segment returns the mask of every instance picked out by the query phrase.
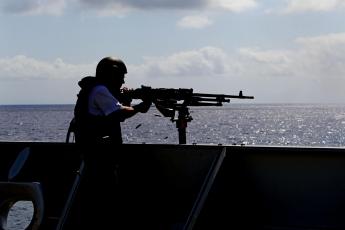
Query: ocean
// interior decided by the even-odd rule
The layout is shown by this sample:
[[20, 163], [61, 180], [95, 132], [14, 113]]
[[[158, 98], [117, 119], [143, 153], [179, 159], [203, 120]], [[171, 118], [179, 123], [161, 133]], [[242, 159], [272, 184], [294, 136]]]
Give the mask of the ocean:
[[[206, 144], [228, 144], [297, 146], [325, 146], [338, 147], [345, 146], [345, 105], [332, 104], [242, 104], [233, 103], [220, 107], [190, 107], [190, 114], [193, 120], [189, 122], [186, 131], [187, 143]], [[0, 109], [0, 141], [24, 141], [47, 142], [65, 142], [69, 123], [73, 116], [73, 105], [2, 105]], [[175, 122], [171, 121], [169, 117], [164, 117], [153, 107], [146, 113], [137, 115], [123, 122], [122, 127], [123, 139], [125, 143], [151, 143], [155, 144], [178, 143], [178, 133]]]
[[[190, 114], [192, 119], [188, 124], [186, 131], [187, 143], [192, 144], [255, 145], [296, 146], [335, 147], [345, 147], [345, 105], [333, 104], [240, 104], [234, 103], [220, 107], [190, 107]], [[1, 105], [0, 110], [0, 141], [23, 141], [46, 142], [65, 142], [69, 123], [73, 116], [74, 105]], [[171, 121], [169, 117], [164, 117], [153, 107], [146, 113], [137, 115], [122, 123], [123, 143], [174, 144], [178, 144], [178, 133], [175, 122]], [[9, 214], [8, 225], [9, 230], [24, 229], [32, 216], [32, 204], [27, 202], [18, 202]]]

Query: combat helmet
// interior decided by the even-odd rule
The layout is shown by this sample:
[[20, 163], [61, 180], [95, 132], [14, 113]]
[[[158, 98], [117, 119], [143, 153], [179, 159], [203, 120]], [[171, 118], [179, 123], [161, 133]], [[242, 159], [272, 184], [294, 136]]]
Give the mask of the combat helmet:
[[109, 56], [104, 58], [97, 64], [96, 71], [96, 77], [101, 79], [105, 77], [107, 77], [107, 75], [115, 75], [113, 74], [123, 75], [127, 73], [127, 68], [125, 64], [121, 59], [114, 57]]

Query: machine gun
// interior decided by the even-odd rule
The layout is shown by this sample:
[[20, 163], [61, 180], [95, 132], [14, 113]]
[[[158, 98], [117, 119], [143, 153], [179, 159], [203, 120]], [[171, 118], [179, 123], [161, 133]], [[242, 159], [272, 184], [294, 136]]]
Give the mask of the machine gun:
[[[225, 103], [229, 103], [231, 98], [240, 99], [254, 99], [254, 96], [244, 96], [241, 90], [238, 95], [213, 94], [199, 93], [193, 93], [193, 89], [181, 88], [178, 89], [174, 88], [152, 88], [148, 86], [140, 86], [142, 87], [132, 90], [125, 90], [121, 93], [123, 97], [130, 100], [135, 99], [139, 99], [143, 100], [147, 99], [152, 101], [155, 105], [159, 112], [165, 117], [170, 117], [171, 122], [176, 122], [176, 128], [178, 129], [179, 137], [179, 144], [186, 144], [186, 131], [187, 123], [193, 120], [193, 119], [189, 112], [189, 106], [221, 106]], [[178, 113], [176, 116], [176, 112]]]

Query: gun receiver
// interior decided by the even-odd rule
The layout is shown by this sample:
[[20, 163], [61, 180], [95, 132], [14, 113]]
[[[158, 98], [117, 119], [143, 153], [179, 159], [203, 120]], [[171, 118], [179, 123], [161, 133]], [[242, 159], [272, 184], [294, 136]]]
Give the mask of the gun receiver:
[[[142, 87], [132, 90], [126, 90], [122, 91], [122, 96], [128, 100], [136, 99], [147, 100], [151, 100], [155, 105], [158, 110], [162, 115], [166, 117], [170, 117], [172, 122], [176, 122], [176, 126], [179, 132], [179, 144], [186, 144], [186, 132], [187, 122], [193, 121], [189, 111], [189, 106], [221, 106], [225, 103], [229, 103], [231, 99], [254, 99], [254, 96], [244, 96], [241, 90], [238, 95], [213, 94], [199, 93], [193, 93], [193, 89], [179, 88], [180, 89], [172, 88], [152, 88], [148, 86], [140, 86]], [[176, 111], [179, 113], [176, 119]]]

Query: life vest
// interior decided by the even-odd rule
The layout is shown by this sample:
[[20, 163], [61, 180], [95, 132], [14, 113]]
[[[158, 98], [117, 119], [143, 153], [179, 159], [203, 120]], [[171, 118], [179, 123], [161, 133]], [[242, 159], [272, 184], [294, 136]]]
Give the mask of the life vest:
[[102, 143], [104, 142], [120, 144], [122, 143], [122, 138], [121, 131], [120, 120], [117, 121], [106, 116], [96, 116], [89, 113], [88, 105], [89, 97], [92, 89], [96, 86], [100, 84], [95, 77], [87, 76], [78, 82], [78, 84], [81, 88], [77, 96], [78, 96], [76, 104], [74, 110], [74, 127], [75, 139], [76, 143]]

